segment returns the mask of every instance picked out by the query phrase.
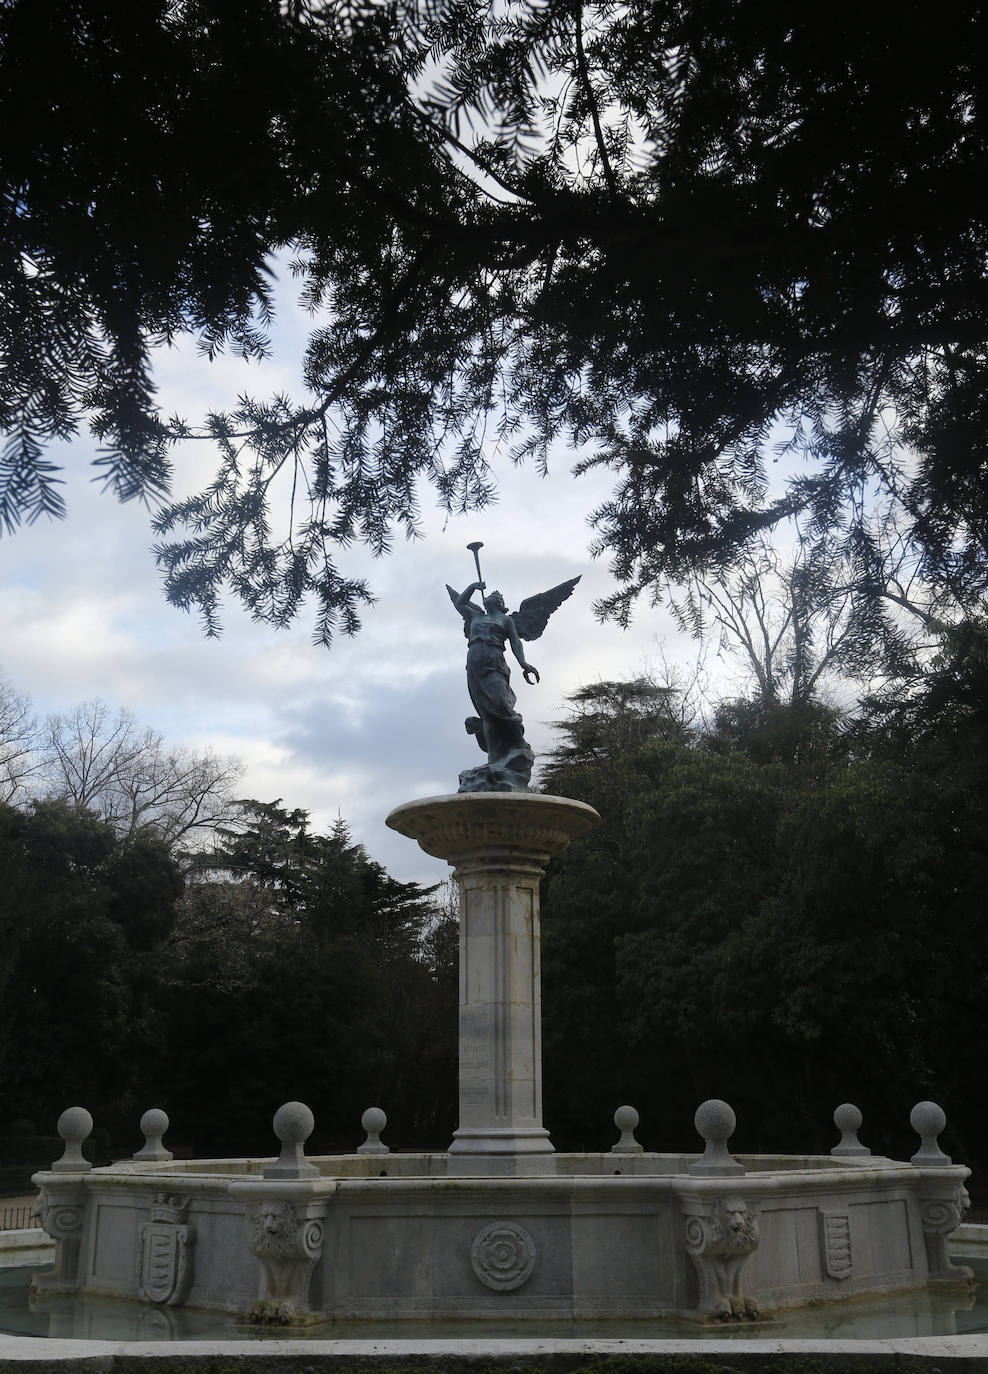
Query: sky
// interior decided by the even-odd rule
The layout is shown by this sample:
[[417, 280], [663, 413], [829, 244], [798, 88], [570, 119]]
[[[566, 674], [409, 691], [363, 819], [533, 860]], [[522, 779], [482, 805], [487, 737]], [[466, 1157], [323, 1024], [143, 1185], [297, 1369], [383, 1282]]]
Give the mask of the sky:
[[[353, 640], [340, 636], [330, 651], [312, 644], [313, 610], [305, 608], [291, 630], [254, 625], [231, 597], [225, 601], [222, 638], [206, 639], [196, 618], [167, 604], [152, 553], [148, 511], [138, 504], [121, 505], [91, 481], [95, 441], [84, 435], [49, 454], [64, 466], [67, 519], [41, 522], [0, 538], [0, 667], [42, 717], [96, 697], [127, 709], [171, 743], [238, 756], [246, 767], [239, 794], [309, 810], [315, 830], [325, 830], [341, 815], [357, 841], [396, 878], [432, 883], [447, 875], [446, 865], [421, 853], [414, 842], [387, 829], [383, 818], [400, 802], [456, 791], [459, 771], [483, 760], [462, 722], [472, 710], [465, 687], [465, 636], [445, 590], [447, 581], [460, 590], [476, 577], [468, 542], [482, 539], [481, 566], [489, 587], [499, 587], [512, 610], [522, 599], [579, 574], [582, 581], [527, 653], [541, 674], [541, 684], [529, 687], [517, 669], [511, 677], [536, 755], [553, 746], [551, 722], [562, 714], [567, 695], [588, 682], [634, 676], [666, 660], [691, 663], [697, 651], [677, 630], [666, 609], [641, 606], [629, 631], [596, 621], [590, 606], [615, 586], [604, 561], [590, 559], [588, 513], [611, 492], [607, 474], [570, 475], [576, 454], [561, 450], [548, 478], [501, 463], [499, 502], [472, 516], [447, 518], [423, 488], [423, 539], [396, 538], [392, 554], [377, 560], [361, 547], [345, 551], [340, 564], [345, 576], [366, 576], [378, 601], [363, 614], [363, 629]], [[229, 406], [243, 389], [263, 398], [281, 390], [298, 394], [298, 362], [311, 321], [294, 308], [292, 283], [282, 280], [274, 356], [260, 366], [223, 358], [210, 365], [187, 346], [159, 353], [156, 374], [163, 411], [195, 420], [209, 408]], [[175, 495], [199, 490], [213, 474], [216, 459], [208, 444], [195, 444], [176, 454]]]

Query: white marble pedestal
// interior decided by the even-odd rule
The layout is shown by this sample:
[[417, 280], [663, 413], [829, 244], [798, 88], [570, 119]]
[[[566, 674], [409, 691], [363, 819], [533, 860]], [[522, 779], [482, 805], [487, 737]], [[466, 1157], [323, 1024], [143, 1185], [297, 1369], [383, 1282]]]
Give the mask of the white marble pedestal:
[[387, 825], [416, 840], [425, 852], [450, 862], [460, 889], [459, 1030], [459, 1125], [449, 1151], [449, 1173], [465, 1175], [528, 1175], [554, 1172], [554, 1149], [542, 1121], [541, 1016], [539, 933], [539, 884], [548, 860], [600, 821], [596, 811], [584, 803], [533, 793], [459, 793], [406, 803], [389, 813]]

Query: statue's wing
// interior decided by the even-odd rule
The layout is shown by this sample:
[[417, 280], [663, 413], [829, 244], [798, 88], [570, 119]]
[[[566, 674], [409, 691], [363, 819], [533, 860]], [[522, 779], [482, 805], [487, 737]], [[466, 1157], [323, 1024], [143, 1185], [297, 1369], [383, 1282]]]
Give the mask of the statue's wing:
[[540, 637], [544, 630], [552, 613], [571, 595], [581, 577], [577, 576], [564, 582], [549, 590], [523, 600], [518, 610], [512, 613], [512, 618], [519, 637], [526, 640], [534, 640]]
[[[460, 594], [452, 587], [446, 583], [446, 588], [454, 607], [457, 611], [462, 616], [464, 636], [469, 639], [471, 616], [464, 615], [461, 609], [457, 604]], [[474, 611], [478, 608], [471, 607]]]

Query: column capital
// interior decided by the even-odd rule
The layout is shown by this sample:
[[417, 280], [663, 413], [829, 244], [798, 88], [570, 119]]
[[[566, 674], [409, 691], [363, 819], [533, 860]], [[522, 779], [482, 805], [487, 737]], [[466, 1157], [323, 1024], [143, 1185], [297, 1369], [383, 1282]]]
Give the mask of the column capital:
[[571, 841], [588, 833], [601, 820], [594, 807], [571, 799], [532, 793], [460, 793], [422, 799], [398, 806], [386, 817], [387, 826], [417, 841], [425, 853], [444, 859], [454, 867], [491, 862], [513, 866], [518, 860], [540, 867], [567, 848]]

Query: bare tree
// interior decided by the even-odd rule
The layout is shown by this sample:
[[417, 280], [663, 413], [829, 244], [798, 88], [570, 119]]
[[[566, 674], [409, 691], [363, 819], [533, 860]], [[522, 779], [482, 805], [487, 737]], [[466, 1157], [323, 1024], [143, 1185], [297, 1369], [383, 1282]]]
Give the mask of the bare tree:
[[37, 725], [29, 698], [16, 690], [8, 677], [0, 671], [0, 802], [13, 802], [25, 788], [25, 783], [39, 765], [36, 747]]
[[720, 648], [736, 657], [754, 680], [757, 697], [767, 704], [800, 705], [815, 699], [826, 684], [838, 678], [868, 687], [891, 676], [904, 676], [922, 648], [911, 630], [889, 604], [892, 598], [876, 587], [860, 560], [848, 557], [848, 551], [833, 539], [800, 540], [790, 561], [765, 540], [717, 578], [695, 578], [672, 604], [681, 626], [701, 638], [712, 630], [718, 635]]
[[194, 833], [228, 821], [235, 812], [230, 799], [244, 767], [236, 758], [219, 756], [209, 750], [198, 752], [183, 746], [167, 747], [159, 734], [139, 725], [132, 713], [123, 707], [114, 712], [105, 702], [95, 698], [66, 713], [47, 717], [43, 737], [45, 793], [93, 811], [123, 835], [130, 835], [142, 827], [153, 829], [172, 849], [188, 845]]

